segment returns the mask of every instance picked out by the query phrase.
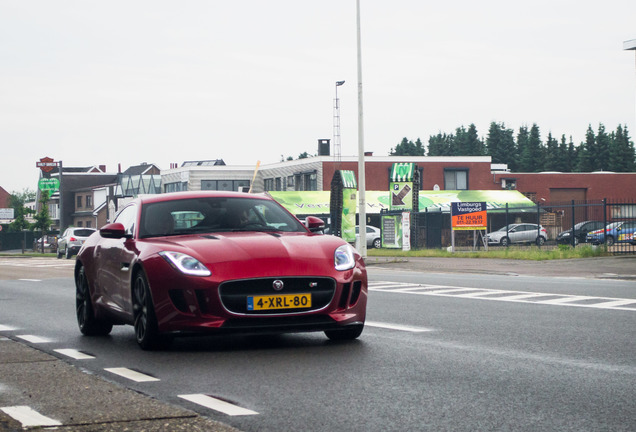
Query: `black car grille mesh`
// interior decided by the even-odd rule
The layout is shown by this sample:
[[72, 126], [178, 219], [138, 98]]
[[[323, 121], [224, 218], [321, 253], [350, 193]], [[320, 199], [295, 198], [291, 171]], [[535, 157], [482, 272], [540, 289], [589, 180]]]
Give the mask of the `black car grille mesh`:
[[[285, 314], [322, 309], [330, 303], [335, 293], [336, 283], [334, 279], [322, 277], [282, 277], [280, 278], [265, 278], [231, 281], [222, 283], [219, 287], [219, 294], [224, 307], [231, 312], [236, 313], [254, 315]], [[264, 310], [248, 310], [248, 297], [259, 296], [276, 296], [288, 294], [311, 294], [311, 308], [295, 308]], [[279, 290], [274, 289], [274, 285], [280, 285], [276, 281], [280, 281], [284, 286]]]

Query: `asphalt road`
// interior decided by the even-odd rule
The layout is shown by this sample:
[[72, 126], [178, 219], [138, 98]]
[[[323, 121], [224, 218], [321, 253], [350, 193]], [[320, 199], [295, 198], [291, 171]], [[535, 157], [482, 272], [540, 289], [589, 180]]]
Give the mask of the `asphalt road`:
[[[321, 333], [253, 338], [197, 338], [177, 340], [171, 350], [151, 353], [138, 350], [131, 327], [118, 327], [108, 338], [85, 338], [78, 333], [73, 310], [72, 260], [17, 260], [10, 263], [0, 257], [0, 408], [0, 427], [18, 427], [2, 408], [25, 405], [63, 424], [60, 430], [224, 430], [230, 426], [245, 431], [309, 430], [313, 431], [500, 430], [636, 431], [636, 345], [633, 338], [636, 321], [636, 259], [620, 257], [548, 264], [483, 260], [429, 259], [392, 262], [377, 259], [371, 266], [368, 323], [360, 339], [352, 343], [331, 343]], [[201, 406], [201, 395], [214, 397], [239, 410], [238, 416]], [[71, 359], [64, 349], [71, 349], [94, 358]]]

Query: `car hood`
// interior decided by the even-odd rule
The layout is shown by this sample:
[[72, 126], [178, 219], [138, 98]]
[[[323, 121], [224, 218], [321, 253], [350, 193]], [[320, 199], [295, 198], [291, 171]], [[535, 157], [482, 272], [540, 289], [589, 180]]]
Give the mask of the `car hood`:
[[185, 253], [199, 260], [211, 270], [214, 275], [223, 278], [238, 278], [276, 276], [307, 274], [321, 275], [334, 272], [334, 253], [336, 248], [346, 243], [342, 239], [333, 236], [298, 233], [235, 232], [217, 234], [180, 236], [146, 241], [154, 244], [157, 250], [170, 250]]

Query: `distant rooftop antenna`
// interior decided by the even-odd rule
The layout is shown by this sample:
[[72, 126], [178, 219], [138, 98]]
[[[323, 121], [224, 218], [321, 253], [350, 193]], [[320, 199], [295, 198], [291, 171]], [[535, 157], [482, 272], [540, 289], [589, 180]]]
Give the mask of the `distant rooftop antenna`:
[[341, 161], [340, 119], [340, 107], [338, 95], [338, 87], [344, 84], [346, 82], [344, 81], [337, 81], [335, 84], [334, 114], [333, 115], [333, 139], [334, 159], [337, 163]]

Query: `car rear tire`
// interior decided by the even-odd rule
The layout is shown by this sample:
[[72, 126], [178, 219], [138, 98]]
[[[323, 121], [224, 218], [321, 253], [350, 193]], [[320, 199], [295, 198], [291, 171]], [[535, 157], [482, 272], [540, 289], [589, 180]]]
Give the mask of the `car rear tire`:
[[509, 237], [505, 236], [500, 241], [501, 246], [508, 246], [510, 243]]
[[60, 249], [58, 248], [56, 253], [56, 257], [57, 259], [61, 259], [63, 255]]
[[374, 239], [372, 244], [373, 248], [379, 249], [380, 247], [381, 249], [381, 239], [379, 238], [375, 239]]
[[72, 258], [72, 254], [71, 250], [67, 247], [65, 253], [65, 255], [66, 259], [70, 259]]
[[101, 336], [108, 335], [111, 331], [113, 326], [110, 322], [103, 320], [98, 320], [95, 315], [90, 294], [90, 290], [84, 267], [82, 266], [77, 273], [75, 280], [76, 286], [76, 314], [79, 328], [82, 334], [89, 336]]
[[352, 340], [358, 338], [361, 334], [364, 328], [364, 324], [358, 324], [360, 325], [348, 326], [343, 329], [325, 331], [325, 335], [331, 340], [337, 341]]
[[161, 335], [158, 330], [157, 318], [155, 314], [153, 301], [150, 292], [148, 281], [143, 271], [138, 271], [134, 279], [133, 286], [133, 298], [134, 326], [136, 339], [139, 346], [144, 350], [154, 350], [164, 348], [170, 344], [171, 340], [168, 336]]
[[536, 244], [539, 246], [543, 246], [544, 245], [546, 240], [545, 239], [543, 236], [539, 236], [536, 240]]

